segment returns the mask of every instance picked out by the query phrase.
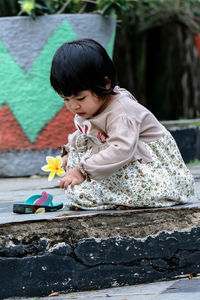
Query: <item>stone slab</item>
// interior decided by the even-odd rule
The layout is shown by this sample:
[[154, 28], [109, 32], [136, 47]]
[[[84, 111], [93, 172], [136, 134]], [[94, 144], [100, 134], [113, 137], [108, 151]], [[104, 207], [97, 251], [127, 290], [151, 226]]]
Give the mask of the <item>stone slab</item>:
[[[70, 211], [65, 207], [61, 210], [56, 212], [50, 213], [40, 214], [22, 215], [12, 214], [12, 208], [13, 202], [23, 202], [32, 195], [37, 194], [41, 194], [43, 190], [54, 196], [54, 202], [63, 202], [65, 206], [67, 200], [63, 190], [59, 188], [59, 177], [50, 182], [47, 181], [47, 176], [38, 177], [30, 177], [8, 178], [0, 178], [0, 224], [16, 222], [18, 223], [20, 222], [33, 220], [34, 221], [49, 219], [53, 219], [58, 217], [63, 214], [68, 214], [68, 216], [84, 216], [97, 214], [101, 213], [93, 211], [90, 212], [86, 211], [76, 212]], [[190, 207], [194, 207], [200, 205], [200, 182], [196, 176], [196, 197], [193, 198]], [[200, 176], [200, 165], [191, 168], [192, 173], [196, 172], [197, 176]], [[109, 215], [110, 211], [104, 211], [105, 212], [101, 212]], [[179, 205], [178, 208], [182, 208]], [[184, 207], [188, 207], [187, 205]]]

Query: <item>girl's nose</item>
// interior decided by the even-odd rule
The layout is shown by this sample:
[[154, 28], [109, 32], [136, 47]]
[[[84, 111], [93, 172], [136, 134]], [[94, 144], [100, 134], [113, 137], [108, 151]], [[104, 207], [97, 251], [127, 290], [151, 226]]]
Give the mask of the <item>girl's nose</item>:
[[80, 109], [80, 104], [76, 103], [71, 103], [71, 107], [73, 110], [77, 110]]

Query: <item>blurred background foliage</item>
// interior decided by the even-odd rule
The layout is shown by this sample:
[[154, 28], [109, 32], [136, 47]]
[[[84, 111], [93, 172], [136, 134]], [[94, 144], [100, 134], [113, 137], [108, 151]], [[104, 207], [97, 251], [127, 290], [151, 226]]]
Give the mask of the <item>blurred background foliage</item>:
[[0, 17], [22, 15], [28, 15], [35, 19], [38, 15], [69, 13], [98, 13], [106, 16], [111, 15], [117, 19], [117, 29], [114, 56], [114, 61], [116, 65], [120, 85], [128, 89], [161, 120], [167, 119], [196, 118], [200, 118], [200, 58], [195, 43], [195, 38], [200, 32], [200, 0], [0, 0]]

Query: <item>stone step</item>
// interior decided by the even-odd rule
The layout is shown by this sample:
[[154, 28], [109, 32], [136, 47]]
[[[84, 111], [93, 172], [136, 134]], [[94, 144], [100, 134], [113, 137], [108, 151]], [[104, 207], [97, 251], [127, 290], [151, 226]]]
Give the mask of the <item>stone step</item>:
[[[24, 201], [28, 196], [45, 191], [54, 195], [54, 201], [66, 201], [63, 191], [59, 189], [57, 180], [48, 184], [46, 176], [36, 178], [18, 178], [0, 179], [1, 190], [0, 195], [0, 283], [1, 297], [5, 299], [11, 297], [25, 297], [48, 296], [52, 290], [64, 293], [105, 288], [179, 278], [187, 274], [200, 272], [200, 202], [196, 197], [190, 205], [175, 206], [168, 208], [140, 209], [121, 211], [69, 211], [65, 209], [53, 213], [22, 215], [12, 214], [12, 207], [13, 201]], [[199, 194], [200, 188], [199, 172], [200, 165], [191, 167], [192, 172], [196, 179], [196, 189]]]
[[94, 212], [82, 211], [78, 212], [62, 211], [48, 219], [45, 214], [38, 219], [0, 224], [0, 288], [2, 299], [15, 296], [32, 297], [49, 295], [51, 291], [66, 292], [90, 290], [164, 280], [178, 278], [193, 272], [196, 274], [200, 272], [200, 204], [195, 204], [167, 208], [141, 209], [122, 211], [104, 211]]

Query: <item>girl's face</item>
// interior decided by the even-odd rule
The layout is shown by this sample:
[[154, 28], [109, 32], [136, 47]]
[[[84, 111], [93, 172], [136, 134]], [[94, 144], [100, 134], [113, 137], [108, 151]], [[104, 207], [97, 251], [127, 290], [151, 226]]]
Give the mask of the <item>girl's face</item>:
[[67, 109], [74, 114], [76, 114], [86, 119], [90, 118], [94, 116], [102, 111], [105, 105], [106, 99], [105, 101], [101, 99], [97, 95], [93, 93], [89, 90], [84, 90], [86, 91], [82, 91], [77, 95], [75, 96], [73, 95], [69, 97], [66, 97], [62, 95], [60, 95], [64, 100]]

